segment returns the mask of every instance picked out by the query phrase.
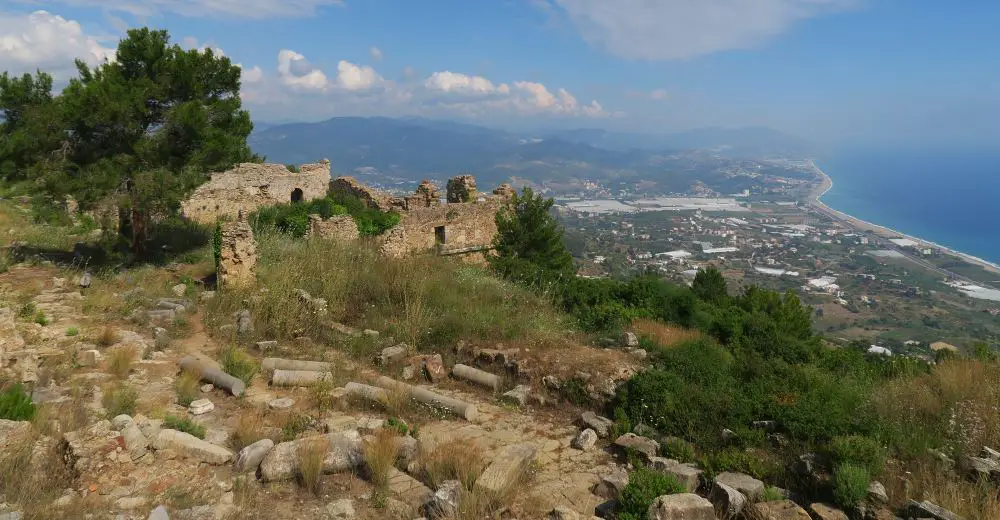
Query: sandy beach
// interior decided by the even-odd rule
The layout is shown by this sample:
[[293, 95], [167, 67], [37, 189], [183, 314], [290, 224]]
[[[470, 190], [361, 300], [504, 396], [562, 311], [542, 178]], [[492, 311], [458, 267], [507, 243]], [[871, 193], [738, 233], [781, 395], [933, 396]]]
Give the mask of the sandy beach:
[[821, 180], [813, 189], [809, 197], [809, 204], [816, 210], [845, 223], [857, 230], [870, 232], [887, 239], [894, 238], [906, 238], [918, 243], [920, 247], [926, 247], [938, 249], [948, 254], [958, 257], [966, 262], [980, 266], [992, 272], [1000, 273], [1000, 265], [988, 261], [947, 247], [939, 244], [900, 232], [890, 228], [859, 219], [827, 206], [820, 198], [833, 187], [833, 180], [812, 161], [809, 161], [809, 165]]

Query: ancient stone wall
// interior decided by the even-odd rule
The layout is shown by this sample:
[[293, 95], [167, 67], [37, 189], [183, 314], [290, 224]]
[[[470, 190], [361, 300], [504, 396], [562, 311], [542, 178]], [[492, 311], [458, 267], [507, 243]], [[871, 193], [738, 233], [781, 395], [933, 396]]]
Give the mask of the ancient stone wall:
[[240, 214], [237, 221], [222, 223], [221, 228], [221, 242], [218, 272], [218, 283], [222, 288], [242, 286], [252, 283], [255, 279], [255, 271], [257, 260], [257, 248], [252, 229]]
[[455, 256], [464, 261], [481, 263], [491, 248], [496, 231], [495, 214], [514, 191], [509, 185], [503, 185], [492, 194], [477, 192], [475, 178], [468, 175], [453, 177], [448, 183], [447, 203], [442, 205], [438, 188], [428, 181], [423, 181], [412, 195], [396, 197], [364, 185], [349, 177], [340, 177], [331, 182], [331, 192], [348, 194], [360, 198], [370, 207], [386, 211], [397, 211], [400, 215], [400, 223], [382, 237], [380, 253], [387, 257], [398, 257], [413, 253], [432, 252], [447, 256]]
[[437, 248], [442, 254], [455, 253], [461, 250], [476, 248], [489, 248], [497, 231], [495, 215], [500, 207], [500, 202], [491, 198], [481, 202], [453, 203], [428, 207], [417, 207], [401, 213], [400, 225], [404, 226], [406, 249], [413, 251], [427, 251]]
[[355, 197], [365, 202], [369, 207], [378, 209], [382, 211], [389, 211], [394, 209], [392, 202], [392, 197], [387, 194], [358, 182], [356, 179], [346, 176], [340, 176], [329, 183], [329, 191], [334, 194], [341, 194]]
[[310, 215], [309, 220], [309, 224], [308, 237], [312, 239], [330, 239], [342, 242], [350, 242], [358, 239], [360, 235], [356, 222], [350, 215], [340, 215], [334, 216], [328, 219], [324, 219], [318, 215]]
[[212, 223], [221, 217], [235, 218], [241, 210], [246, 215], [260, 207], [295, 201], [307, 201], [326, 196], [330, 181], [330, 161], [324, 160], [319, 163], [302, 165], [298, 173], [290, 172], [285, 165], [272, 164], [243, 163], [228, 171], [213, 174], [210, 181], [196, 189], [188, 199], [182, 203], [183, 214], [189, 218], [204, 223]]

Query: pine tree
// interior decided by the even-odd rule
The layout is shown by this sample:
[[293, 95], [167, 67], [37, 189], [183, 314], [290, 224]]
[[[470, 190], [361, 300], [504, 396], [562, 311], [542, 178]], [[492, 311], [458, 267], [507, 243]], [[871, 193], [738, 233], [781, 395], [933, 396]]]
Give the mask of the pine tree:
[[28, 168], [36, 162], [45, 154], [58, 146], [60, 139], [58, 125], [52, 126], [52, 92], [53, 80], [49, 74], [38, 71], [35, 75], [25, 74], [20, 77], [10, 77], [7, 72], [0, 74], [0, 110], [3, 114], [3, 118], [0, 122], [0, 177], [7, 181], [24, 180], [27, 176]]
[[728, 299], [727, 286], [725, 279], [719, 270], [712, 265], [704, 269], [699, 269], [692, 284], [692, 290], [699, 299], [715, 304], [722, 304]]
[[256, 159], [245, 142], [253, 127], [248, 112], [240, 108], [240, 68], [212, 51], [185, 50], [170, 44], [168, 32], [145, 28], [131, 30], [119, 44], [115, 60], [92, 68], [77, 60], [78, 75], [55, 100], [64, 140], [57, 153], [50, 156], [36, 168], [36, 175], [53, 198], [74, 197], [84, 210], [109, 201], [118, 205], [121, 232], [130, 239], [132, 252], [142, 255], [153, 219], [176, 213], [182, 199], [208, 178], [210, 172], [229, 168], [236, 163]]
[[515, 193], [508, 205], [504, 206], [496, 215], [497, 231], [493, 244], [497, 255], [490, 260], [494, 268], [508, 278], [518, 278], [534, 282], [570, 277], [576, 272], [572, 257], [563, 243], [563, 230], [550, 211], [554, 203], [553, 198], [546, 199], [526, 187], [520, 195]]

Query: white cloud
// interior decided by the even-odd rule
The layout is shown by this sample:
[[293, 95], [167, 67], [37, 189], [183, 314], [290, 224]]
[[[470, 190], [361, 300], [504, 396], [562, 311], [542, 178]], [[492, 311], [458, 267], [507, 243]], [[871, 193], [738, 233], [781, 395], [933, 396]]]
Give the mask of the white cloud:
[[[141, 18], [147, 18], [172, 13], [187, 17], [206, 17], [256, 19], [305, 17], [314, 16], [321, 7], [345, 5], [343, 0], [47, 0], [51, 4], [57, 3], [73, 7], [88, 7], [99, 8], [106, 13], [122, 13]], [[33, 3], [35, 0], [19, 0], [25, 3]]]
[[435, 72], [423, 83], [426, 88], [433, 91], [471, 95], [506, 94], [510, 92], [509, 86], [505, 84], [495, 85], [489, 80], [480, 76], [470, 76], [465, 74], [448, 71]]
[[342, 88], [353, 91], [366, 90], [383, 81], [373, 68], [366, 66], [360, 66], [342, 59], [338, 64], [337, 84]]
[[372, 46], [369, 50], [369, 54], [371, 58], [375, 61], [381, 61], [383, 58], [383, 52], [378, 47]]
[[585, 40], [621, 57], [636, 59], [661, 60], [685, 59], [721, 51], [753, 47], [784, 32], [797, 22], [815, 16], [853, 6], [862, 0], [572, 0], [551, 0], [569, 20]]
[[307, 90], [326, 91], [329, 82], [325, 73], [318, 69], [311, 68], [303, 55], [289, 49], [281, 49], [278, 55], [278, 71], [282, 83], [290, 87]]
[[406, 115], [486, 117], [500, 115], [579, 117], [607, 117], [616, 115], [608, 112], [596, 100], [583, 105], [569, 90], [559, 88], [552, 91], [542, 83], [526, 81], [510, 83], [495, 83], [488, 78], [449, 71], [435, 72], [423, 78], [416, 77], [411, 69], [410, 76], [399, 81], [386, 80], [372, 67], [358, 65], [345, 60], [339, 61], [335, 77], [310, 64], [302, 54], [285, 48], [278, 55], [277, 75], [269, 76], [257, 68], [244, 71], [242, 98], [258, 117], [302, 118], [313, 120], [334, 115], [372, 115], [395, 116]]
[[188, 36], [182, 39], [179, 45], [184, 49], [193, 50], [195, 49], [202, 52], [210, 48], [216, 56], [225, 56], [225, 52], [219, 47], [209, 42], [204, 43], [200, 43], [196, 37]]
[[101, 42], [107, 39], [85, 34], [80, 23], [44, 11], [37, 11], [28, 15], [8, 15], [0, 13], [0, 69], [15, 72], [33, 71], [37, 69], [48, 71], [58, 77], [69, 75], [74, 69], [74, 59], [79, 58], [92, 66], [114, 58], [115, 50], [104, 46]]
[[252, 84], [260, 82], [263, 78], [263, 71], [259, 66], [255, 66], [249, 69], [244, 68], [241, 64], [235, 64], [242, 69], [241, 79], [243, 84]]

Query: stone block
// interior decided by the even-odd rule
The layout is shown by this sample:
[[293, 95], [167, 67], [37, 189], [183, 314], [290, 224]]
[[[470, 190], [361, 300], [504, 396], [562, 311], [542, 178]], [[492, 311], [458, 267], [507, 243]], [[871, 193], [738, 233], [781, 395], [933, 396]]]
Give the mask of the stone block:
[[537, 450], [535, 446], [528, 444], [510, 445], [498, 455], [475, 482], [475, 490], [494, 496], [499, 496], [526, 473], [535, 459]]
[[751, 500], [762, 495], [766, 485], [761, 481], [746, 474], [733, 472], [723, 472], [716, 476], [715, 481], [726, 485], [741, 492]]
[[597, 434], [594, 430], [587, 428], [578, 433], [571, 442], [571, 447], [584, 451], [588, 451], [594, 447], [598, 438]]
[[613, 444], [626, 451], [631, 450], [640, 453], [648, 460], [658, 455], [660, 449], [660, 445], [657, 441], [631, 433], [626, 433], [617, 438]]
[[188, 458], [214, 465], [224, 464], [233, 460], [234, 454], [226, 448], [205, 441], [187, 433], [169, 429], [165, 429], [160, 431], [154, 439], [152, 444], [155, 449], [160, 450], [168, 449]]
[[263, 439], [245, 447], [237, 454], [234, 469], [237, 473], [255, 473], [268, 452], [274, 447], [274, 442], [270, 439]]
[[752, 517], [759, 520], [811, 520], [809, 514], [794, 502], [790, 500], [780, 500], [776, 501], [762, 502], [753, 505], [755, 516]]
[[668, 495], [657, 497], [649, 508], [647, 513], [649, 520], [716, 520], [715, 510], [711, 502], [695, 494], [689, 493], [681, 493], [679, 494]]

